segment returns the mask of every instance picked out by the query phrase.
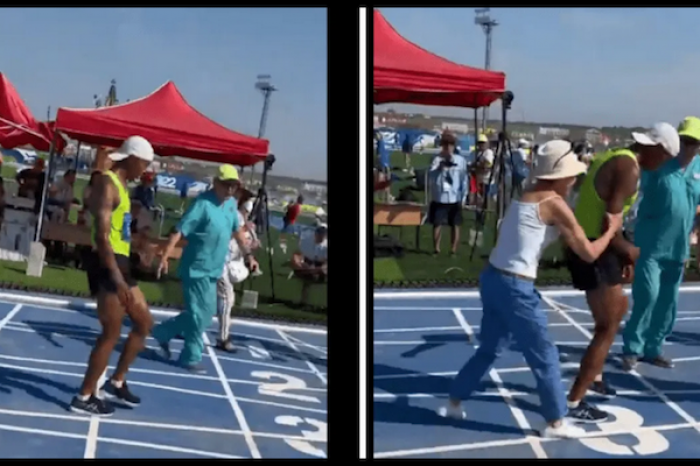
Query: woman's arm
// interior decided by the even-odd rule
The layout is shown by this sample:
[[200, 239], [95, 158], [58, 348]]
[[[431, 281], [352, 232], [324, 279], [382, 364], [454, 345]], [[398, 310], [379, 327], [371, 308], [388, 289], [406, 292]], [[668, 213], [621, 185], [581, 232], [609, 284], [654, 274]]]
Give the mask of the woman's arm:
[[622, 225], [623, 216], [622, 213], [616, 214], [611, 214], [607, 213], [608, 219], [608, 227], [601, 237], [593, 241], [589, 241], [570, 208], [562, 198], [550, 201], [549, 203], [551, 223], [559, 230], [563, 242], [568, 246], [583, 260], [590, 263], [596, 260], [605, 250]]

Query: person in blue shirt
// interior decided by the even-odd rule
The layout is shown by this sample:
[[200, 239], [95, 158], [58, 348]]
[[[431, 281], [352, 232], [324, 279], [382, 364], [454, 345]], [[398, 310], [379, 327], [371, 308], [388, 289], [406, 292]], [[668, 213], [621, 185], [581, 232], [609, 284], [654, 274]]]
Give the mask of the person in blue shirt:
[[455, 155], [456, 138], [452, 133], [446, 132], [441, 135], [441, 151], [433, 160], [429, 173], [431, 201], [428, 214], [428, 220], [433, 226], [434, 254], [440, 254], [441, 232], [442, 226], [447, 225], [451, 228], [451, 254], [455, 256], [459, 244], [460, 228], [462, 221], [462, 208], [467, 192], [467, 166], [465, 158], [459, 155]]
[[635, 227], [634, 242], [641, 252], [636, 265], [632, 288], [633, 308], [623, 333], [623, 368], [632, 371], [640, 360], [664, 368], [672, 368], [673, 362], [662, 354], [662, 345], [672, 331], [676, 319], [678, 292], [683, 276], [685, 264], [689, 257], [690, 237], [700, 198], [700, 159], [697, 155], [700, 148], [700, 118], [688, 117], [680, 125], [678, 131], [681, 141], [680, 153], [654, 172], [650, 172], [643, 182], [644, 195], [639, 205]]
[[158, 267], [158, 276], [168, 271], [168, 260], [173, 250], [183, 237], [187, 242], [183, 249], [178, 271], [184, 295], [185, 309], [180, 314], [161, 323], [152, 330], [153, 337], [158, 341], [163, 358], [170, 359], [169, 341], [181, 334], [185, 342], [178, 362], [193, 373], [204, 373], [200, 364], [204, 345], [202, 333], [210, 325], [217, 310], [216, 283], [222, 275], [231, 237], [235, 236], [246, 264], [253, 272], [259, 267], [251, 252], [238, 219], [237, 204], [234, 195], [240, 186], [237, 169], [231, 165], [221, 165], [213, 183], [213, 188], [200, 194], [186, 211], [169, 240]]
[[[376, 149], [377, 163], [376, 167], [378, 171], [377, 181], [381, 182], [391, 180], [391, 174], [390, 153], [380, 132], [375, 132], [376, 144]], [[386, 187], [384, 194], [386, 203], [390, 200], [390, 188]]]

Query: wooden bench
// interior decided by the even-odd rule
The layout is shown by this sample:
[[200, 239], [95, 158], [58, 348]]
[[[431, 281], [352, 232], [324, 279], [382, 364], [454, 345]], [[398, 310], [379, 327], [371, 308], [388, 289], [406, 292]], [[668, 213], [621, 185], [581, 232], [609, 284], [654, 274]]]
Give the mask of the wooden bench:
[[[65, 223], [48, 222], [44, 224], [42, 235], [43, 240], [63, 242], [69, 244], [88, 246], [92, 246], [91, 228], [88, 227]], [[148, 238], [146, 242], [134, 241], [142, 248], [149, 248], [144, 253], [149, 253], [154, 257], [160, 257], [168, 242], [168, 238]], [[186, 241], [182, 240], [174, 249], [169, 259], [180, 259], [182, 252], [182, 248], [186, 245]]]

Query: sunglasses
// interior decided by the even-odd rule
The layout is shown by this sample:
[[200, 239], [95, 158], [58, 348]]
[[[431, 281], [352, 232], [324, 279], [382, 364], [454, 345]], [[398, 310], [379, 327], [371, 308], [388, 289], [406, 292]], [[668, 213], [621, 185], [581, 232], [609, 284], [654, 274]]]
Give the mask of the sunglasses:
[[569, 155], [574, 153], [574, 147], [572, 143], [570, 149], [557, 159], [552, 166], [552, 170], [554, 170], [563, 159]]

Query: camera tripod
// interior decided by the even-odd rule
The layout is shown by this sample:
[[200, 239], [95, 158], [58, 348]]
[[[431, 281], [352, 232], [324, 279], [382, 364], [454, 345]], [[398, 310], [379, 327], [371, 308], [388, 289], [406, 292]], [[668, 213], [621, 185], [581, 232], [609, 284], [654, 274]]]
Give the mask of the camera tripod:
[[[507, 111], [511, 106], [513, 95], [509, 90], [505, 92], [502, 101], [502, 116], [503, 126], [502, 130], [498, 135], [497, 145], [494, 154], [494, 161], [483, 198], [481, 207], [476, 212], [476, 233], [471, 245], [470, 260], [472, 260], [478, 244], [477, 239], [483, 234], [490, 194], [489, 190], [495, 180], [496, 192], [496, 216], [493, 229], [497, 232], [506, 209], [512, 199], [516, 194], [520, 195], [522, 190], [516, 173], [513, 154], [512, 144], [506, 132]], [[507, 182], [507, 173], [508, 163], [510, 167], [510, 183]], [[494, 244], [497, 238], [497, 233], [493, 238]]]
[[271, 241], [269, 226], [269, 207], [268, 196], [266, 188], [267, 174], [272, 168], [275, 162], [275, 155], [269, 154], [265, 161], [260, 188], [258, 190], [256, 199], [248, 219], [256, 225], [257, 234], [261, 235], [264, 229], [266, 234], [267, 250], [269, 272], [271, 289], [271, 297], [274, 303], [275, 297], [274, 275], [272, 256], [272, 251], [273, 245]]

